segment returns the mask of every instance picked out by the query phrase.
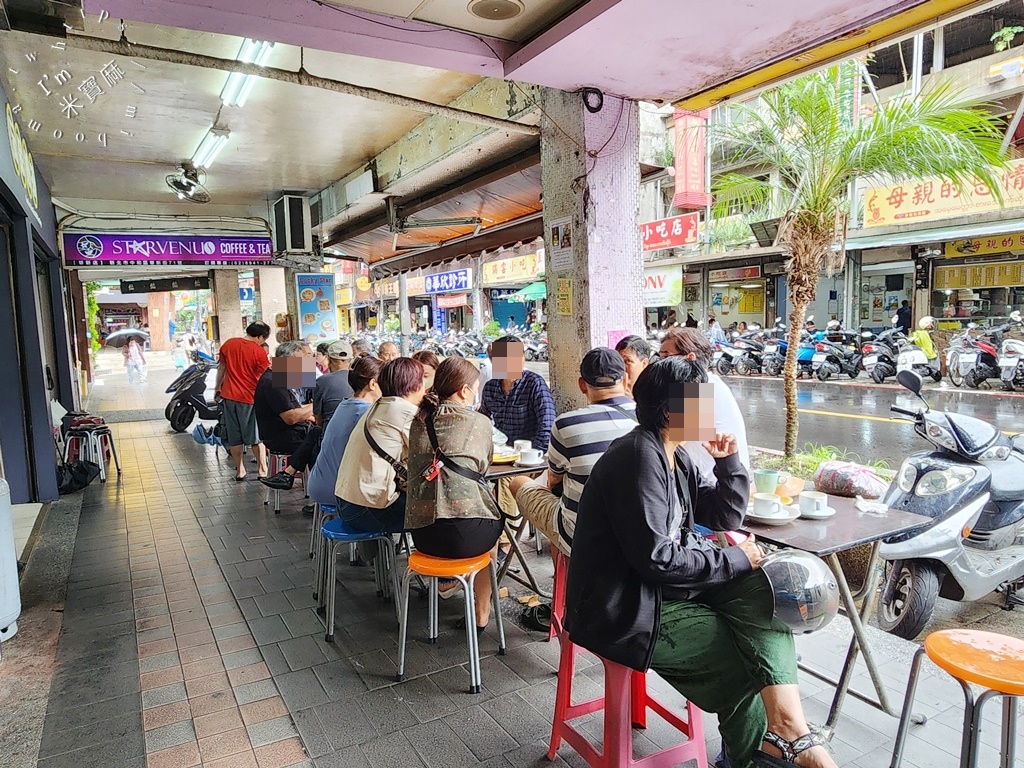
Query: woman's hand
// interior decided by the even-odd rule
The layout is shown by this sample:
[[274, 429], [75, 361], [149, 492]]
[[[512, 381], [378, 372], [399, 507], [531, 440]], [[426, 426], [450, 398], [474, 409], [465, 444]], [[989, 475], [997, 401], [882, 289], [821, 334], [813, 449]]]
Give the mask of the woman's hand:
[[718, 460], [737, 453], [738, 451], [738, 441], [734, 434], [716, 433], [715, 440], [703, 443], [703, 446], [714, 459]]
[[764, 555], [760, 547], [756, 544], [754, 535], [750, 535], [745, 541], [736, 546], [744, 552], [751, 564], [752, 568], [757, 569]]

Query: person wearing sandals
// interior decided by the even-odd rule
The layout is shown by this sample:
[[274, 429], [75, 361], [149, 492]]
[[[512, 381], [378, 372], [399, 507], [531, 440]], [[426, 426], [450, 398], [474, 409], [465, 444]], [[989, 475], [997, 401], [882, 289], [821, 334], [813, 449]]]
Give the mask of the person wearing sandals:
[[[488, 552], [496, 559], [498, 540], [503, 531], [502, 515], [483, 477], [490, 467], [493, 451], [491, 419], [476, 411], [479, 404], [479, 370], [473, 362], [459, 357], [450, 357], [441, 362], [436, 371], [432, 391], [425, 396], [410, 431], [409, 480], [405, 524], [417, 549], [424, 554], [444, 558], [471, 558]], [[477, 631], [482, 632], [489, 622], [491, 605], [491, 581], [484, 573], [474, 580]]]
[[[653, 669], [703, 711], [716, 713], [730, 768], [837, 768], [818, 735], [810, 733], [803, 714], [797, 682], [797, 659], [791, 628], [774, 617], [774, 596], [768, 579], [758, 570], [763, 554], [752, 538], [737, 546], [719, 549], [694, 531], [697, 524], [720, 532], [741, 526], [749, 496], [749, 478], [737, 454], [736, 437], [714, 431], [714, 391], [698, 363], [674, 356], [651, 364], [638, 378], [634, 388], [638, 427], [612, 443], [591, 472], [580, 501], [567, 580], [566, 623], [571, 641], [608, 659], [640, 671]], [[682, 444], [686, 441], [700, 441], [715, 461], [716, 486], [698, 472]]]

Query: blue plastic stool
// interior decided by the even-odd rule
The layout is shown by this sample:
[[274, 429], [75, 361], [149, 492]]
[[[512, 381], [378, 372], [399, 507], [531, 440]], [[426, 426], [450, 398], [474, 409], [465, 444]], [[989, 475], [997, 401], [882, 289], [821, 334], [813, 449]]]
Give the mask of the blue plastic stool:
[[374, 560], [374, 573], [378, 596], [385, 597], [391, 596], [395, 602], [396, 620], [401, 621], [401, 614], [398, 596], [400, 592], [397, 569], [395, 565], [395, 549], [391, 534], [384, 532], [363, 532], [349, 528], [341, 518], [335, 518], [324, 523], [321, 530], [325, 544], [329, 547], [326, 571], [327, 588], [327, 633], [324, 639], [328, 642], [333, 642], [335, 625], [336, 568], [338, 548], [343, 545], [362, 542], [377, 541], [379, 554]]
[[333, 505], [322, 505], [315, 502], [310, 542], [310, 557], [314, 559], [313, 599], [318, 601], [318, 612], [322, 616], [325, 609], [324, 592], [326, 584], [325, 577], [326, 564], [325, 555], [325, 540], [321, 532], [322, 527], [325, 522], [338, 516], [337, 507]]

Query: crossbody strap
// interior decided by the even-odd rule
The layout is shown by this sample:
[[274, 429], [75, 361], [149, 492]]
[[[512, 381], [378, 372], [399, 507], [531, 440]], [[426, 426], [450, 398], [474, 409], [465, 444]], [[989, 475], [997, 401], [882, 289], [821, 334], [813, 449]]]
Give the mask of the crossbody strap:
[[368, 428], [369, 419], [376, 407], [373, 408], [364, 421], [363, 427], [364, 435], [371, 449], [381, 458], [388, 462], [392, 467], [399, 478], [403, 481], [407, 481], [408, 474], [407, 468], [388, 453], [379, 445], [373, 437]]
[[489, 486], [485, 476], [475, 471], [463, 466], [450, 459], [441, 449], [439, 445], [434, 424], [434, 416], [432, 415], [424, 421], [425, 423], [431, 445], [436, 457], [441, 463], [443, 469], [447, 469], [462, 477], [482, 485], [487, 488], [489, 493]]
[[636, 417], [635, 411], [630, 411], [617, 404], [609, 404], [606, 406], [612, 408], [634, 422], [638, 422], [637, 415]]

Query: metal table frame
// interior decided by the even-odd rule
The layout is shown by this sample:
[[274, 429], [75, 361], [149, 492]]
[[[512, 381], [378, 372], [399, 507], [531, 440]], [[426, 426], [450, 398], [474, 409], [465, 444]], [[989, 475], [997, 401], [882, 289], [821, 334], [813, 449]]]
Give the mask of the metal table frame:
[[[509, 554], [497, 575], [499, 585], [507, 577], [532, 590], [541, 597], [551, 599], [552, 595], [541, 588], [524, 556], [520, 544], [528, 522], [521, 514], [514, 517], [505, 517], [503, 521], [504, 529], [511, 546]], [[495, 496], [497, 502], [497, 481], [504, 478], [525, 475], [535, 475], [548, 469], [546, 464], [541, 467], [517, 467], [513, 465], [492, 465], [486, 476], [488, 480], [495, 482]], [[519, 563], [524, 576], [509, 572], [514, 556]], [[535, 535], [540, 535], [538, 531]]]

